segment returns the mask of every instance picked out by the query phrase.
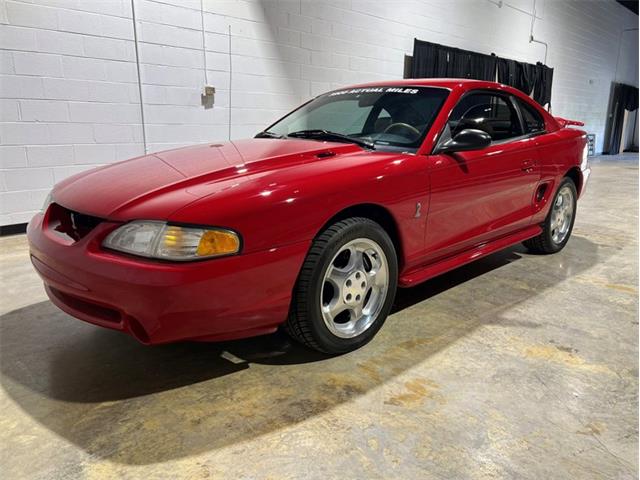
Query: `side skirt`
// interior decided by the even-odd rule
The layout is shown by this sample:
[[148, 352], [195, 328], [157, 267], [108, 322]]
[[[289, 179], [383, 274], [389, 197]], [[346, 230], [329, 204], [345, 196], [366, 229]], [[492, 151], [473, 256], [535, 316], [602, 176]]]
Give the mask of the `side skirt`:
[[456, 255], [412, 270], [400, 276], [399, 281], [399, 287], [405, 288], [413, 286], [468, 263], [538, 235], [542, 232], [542, 228], [538, 225], [533, 225], [517, 232], [490, 242], [482, 244]]

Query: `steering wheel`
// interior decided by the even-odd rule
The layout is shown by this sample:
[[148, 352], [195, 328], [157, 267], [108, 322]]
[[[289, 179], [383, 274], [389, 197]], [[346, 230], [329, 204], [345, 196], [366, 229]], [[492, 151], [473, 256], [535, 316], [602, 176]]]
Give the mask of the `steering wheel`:
[[387, 127], [386, 127], [383, 133], [387, 133], [395, 129], [402, 129], [409, 130], [417, 139], [421, 135], [420, 131], [411, 125], [406, 123], [400, 122], [395, 123], [391, 124]]

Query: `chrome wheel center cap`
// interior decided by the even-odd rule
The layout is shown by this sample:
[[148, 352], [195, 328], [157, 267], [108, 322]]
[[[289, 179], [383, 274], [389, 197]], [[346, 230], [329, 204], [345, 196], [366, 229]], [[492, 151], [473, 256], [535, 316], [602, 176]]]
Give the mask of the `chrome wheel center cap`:
[[344, 283], [342, 290], [344, 302], [349, 305], [353, 305], [361, 303], [364, 299], [367, 289], [367, 282], [365, 272], [358, 270], [348, 276]]

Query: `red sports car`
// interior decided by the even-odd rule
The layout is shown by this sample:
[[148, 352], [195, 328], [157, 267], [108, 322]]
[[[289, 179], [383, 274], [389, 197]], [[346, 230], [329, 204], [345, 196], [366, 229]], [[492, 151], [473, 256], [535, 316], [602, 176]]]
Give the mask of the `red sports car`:
[[520, 241], [536, 253], [555, 253], [563, 248], [571, 235], [577, 203], [589, 176], [585, 133], [566, 126], [582, 124], [553, 117], [520, 91], [496, 83], [453, 79], [396, 81], [343, 88], [314, 98], [256, 135], [254, 139], [207, 144], [152, 154], [78, 174], [56, 185], [46, 203], [28, 226], [31, 258], [53, 303], [69, 314], [97, 325], [127, 332], [146, 345], [189, 339], [209, 341], [268, 334], [281, 327], [307, 346], [332, 354], [361, 347], [375, 335], [389, 314], [397, 287], [408, 287]]

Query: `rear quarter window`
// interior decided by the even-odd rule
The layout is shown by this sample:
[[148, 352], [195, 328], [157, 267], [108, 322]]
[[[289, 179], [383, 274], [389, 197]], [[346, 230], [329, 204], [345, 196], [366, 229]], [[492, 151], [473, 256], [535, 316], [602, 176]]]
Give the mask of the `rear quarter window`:
[[516, 100], [522, 114], [524, 124], [525, 132], [526, 134], [535, 133], [540, 133], [545, 131], [545, 124], [544, 120], [542, 116], [536, 109], [520, 99], [517, 98]]

